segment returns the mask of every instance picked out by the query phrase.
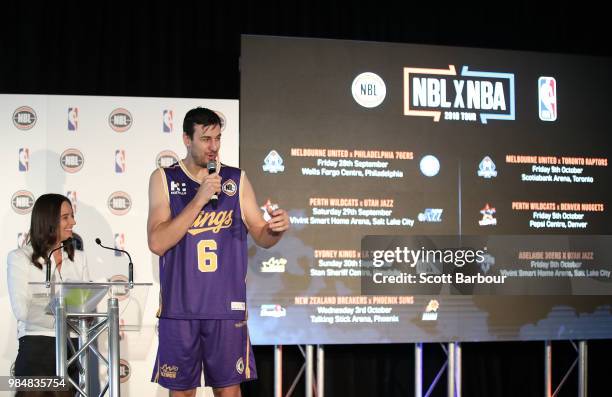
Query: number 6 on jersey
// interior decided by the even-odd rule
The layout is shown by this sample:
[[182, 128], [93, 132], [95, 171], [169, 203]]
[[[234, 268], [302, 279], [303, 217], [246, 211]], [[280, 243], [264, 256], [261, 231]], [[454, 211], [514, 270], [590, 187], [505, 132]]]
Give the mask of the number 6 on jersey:
[[212, 251], [217, 251], [217, 244], [215, 240], [203, 240], [197, 243], [198, 263], [198, 267], [201, 272], [215, 272], [217, 269], [217, 254]]

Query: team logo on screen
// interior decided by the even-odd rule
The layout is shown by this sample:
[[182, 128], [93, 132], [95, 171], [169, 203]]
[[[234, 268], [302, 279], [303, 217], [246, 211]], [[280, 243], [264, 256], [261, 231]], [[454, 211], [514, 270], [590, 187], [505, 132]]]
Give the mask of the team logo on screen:
[[163, 110], [162, 121], [162, 132], [167, 133], [172, 133], [173, 131], [173, 110], [171, 110], [165, 109], [167, 110]]
[[281, 306], [282, 305], [274, 304], [262, 304], [260, 308], [260, 317], [273, 317], [277, 318], [286, 316], [286, 309]]
[[425, 155], [421, 160], [419, 164], [420, 169], [423, 175], [430, 177], [436, 176], [440, 170], [440, 163], [436, 156], [430, 155]]
[[18, 190], [11, 198], [11, 205], [14, 211], [19, 214], [23, 215], [28, 213], [32, 210], [34, 203], [34, 195], [30, 192], [26, 190]]
[[285, 267], [287, 263], [287, 259], [283, 258], [279, 258], [271, 257], [266, 261], [262, 261], [260, 271], [263, 273], [285, 273]]
[[477, 176], [489, 179], [497, 176], [496, 166], [492, 160], [489, 156], [485, 156], [479, 164], [479, 168], [477, 172]]
[[17, 247], [20, 248], [24, 247], [27, 244], [29, 235], [27, 232], [22, 232], [24, 233], [19, 232], [17, 236]]
[[70, 201], [73, 208], [73, 212], [76, 213], [77, 211], [77, 192], [73, 190], [72, 191], [68, 191], [66, 192], [66, 196]]
[[115, 152], [115, 172], [119, 174], [127, 172], [126, 171], [126, 154], [125, 150], [121, 149], [117, 149]]
[[436, 321], [438, 316], [439, 303], [437, 300], [433, 299], [431, 300], [430, 300], [426, 307], [424, 312], [422, 315], [422, 320], [425, 321]]
[[221, 112], [216, 110], [213, 111], [219, 116], [221, 124], [220, 127], [221, 132], [225, 130], [226, 124], [226, 119], [225, 115]]
[[483, 124], [487, 124], [489, 120], [515, 120], [515, 96], [514, 73], [507, 73], [469, 70], [469, 66], [463, 66], [459, 76], [454, 65], [450, 65], [446, 69], [404, 67], [404, 116], [432, 117], [434, 122], [439, 122], [443, 115], [443, 120], [451, 120], [471, 122], [479, 121]]
[[112, 129], [117, 132], [125, 132], [131, 127], [133, 123], [133, 119], [131, 113], [126, 109], [122, 108], [118, 108], [113, 110], [109, 116], [109, 124]]
[[268, 206], [270, 207], [270, 211], [274, 211], [278, 209], [279, 208], [277, 204], [272, 204], [270, 200], [268, 199], [265, 204], [261, 207], [260, 208], [263, 212], [263, 217], [266, 222], [269, 222], [272, 218], [271, 214], [268, 211]]
[[[123, 233], [115, 233], [114, 236], [114, 245], [115, 249], [125, 250], [126, 244], [125, 234]], [[114, 255], [118, 257], [123, 256], [123, 252], [114, 251]]]
[[544, 121], [555, 121], [557, 118], [557, 90], [555, 77], [539, 77], [538, 82], [539, 110], [539, 118]]
[[118, 274], [110, 277], [108, 282], [115, 283], [123, 283], [120, 285], [112, 285], [108, 292], [109, 296], [115, 297], [120, 301], [129, 297], [130, 291], [128, 283], [129, 281], [128, 277], [122, 274]]
[[108, 208], [112, 214], [120, 216], [127, 214], [131, 208], [132, 204], [132, 201], [130, 197], [126, 192], [120, 191], [116, 191], [110, 195], [107, 201]]
[[442, 217], [443, 209], [437, 208], [426, 208], [423, 212], [418, 214], [417, 219], [421, 222], [426, 222], [437, 223], [442, 222]]
[[224, 182], [222, 186], [222, 190], [226, 195], [230, 196], [234, 196], [237, 191], [237, 185], [232, 179], [228, 179], [228, 180]]
[[120, 383], [124, 383], [128, 381], [130, 377], [131, 371], [131, 369], [128, 361], [124, 359], [120, 359], [119, 365], [119, 369]]
[[165, 168], [169, 167], [175, 163], [176, 163], [180, 160], [179, 159], [178, 155], [172, 151], [168, 150], [163, 150], [165, 151], [160, 152], [156, 157], [155, 163], [158, 168]]
[[78, 108], [76, 107], [70, 107], [68, 108], [67, 127], [68, 131], [77, 131], [78, 129]]
[[283, 160], [276, 150], [271, 150], [265, 158], [264, 160], [263, 171], [271, 173], [276, 173], [283, 172], [285, 168], [283, 164]]
[[497, 224], [497, 220], [494, 216], [496, 212], [496, 208], [492, 207], [487, 203], [486, 202], [485, 206], [480, 212], [482, 215], [482, 219], [478, 222], [480, 226], [493, 226]]
[[21, 172], [25, 172], [29, 171], [29, 165], [30, 153], [28, 148], [19, 148], [18, 169]]
[[21, 130], [28, 130], [34, 127], [37, 120], [37, 116], [33, 108], [26, 106], [21, 106], [14, 111], [12, 119], [15, 127]]
[[81, 170], [84, 164], [84, 157], [82, 153], [77, 149], [71, 148], [66, 150], [61, 154], [60, 159], [60, 164], [64, 171], [68, 173], [75, 173]]
[[381, 77], [374, 73], [370, 72], [365, 72], [356, 76], [351, 85], [351, 92], [354, 99], [361, 106], [368, 108], [373, 108], [379, 106], [384, 101], [386, 94], [386, 86]]

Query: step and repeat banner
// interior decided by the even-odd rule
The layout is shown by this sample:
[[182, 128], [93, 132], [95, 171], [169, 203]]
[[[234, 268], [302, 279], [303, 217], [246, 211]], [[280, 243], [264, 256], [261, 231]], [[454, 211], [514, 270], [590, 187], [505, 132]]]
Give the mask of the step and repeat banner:
[[466, 48], [330, 40], [243, 36], [241, 62], [241, 166], [248, 174], [258, 197], [265, 197], [289, 211], [293, 229], [272, 250], [250, 249], [249, 295], [251, 332], [254, 344], [385, 343], [427, 341], [471, 341], [612, 338], [611, 220], [610, 195], [609, 94], [612, 90], [612, 59]]
[[[149, 177], [156, 167], [169, 165], [177, 159], [186, 156], [182, 138], [182, 124], [185, 113], [191, 108], [199, 106], [216, 110], [224, 121], [221, 160], [228, 165], [238, 166], [238, 100], [76, 96], [0, 95], [0, 126], [2, 133], [1, 157], [4, 161], [0, 191], [0, 215], [2, 219], [0, 254], [2, 261], [2, 279], [6, 280], [6, 259], [8, 252], [26, 243], [33, 203], [40, 195], [53, 192], [66, 195], [73, 203], [77, 225], [73, 229], [82, 239], [91, 277], [94, 281], [127, 280], [128, 258], [97, 246], [93, 240], [99, 237], [104, 245], [127, 250], [133, 258], [135, 282], [153, 282], [148, 291], [135, 291], [132, 297], [124, 296], [120, 303], [122, 332], [121, 337], [121, 389], [127, 395], [167, 395], [166, 391], [149, 381], [157, 348], [156, 317], [159, 289], [158, 258], [148, 250], [146, 231]], [[9, 374], [17, 352], [16, 323], [10, 307], [6, 281], [0, 282], [0, 307], [5, 317], [5, 326], [0, 328], [0, 367], [4, 376]], [[106, 339], [99, 342], [100, 350], [106, 350]], [[105, 379], [105, 369], [95, 369], [101, 373]]]

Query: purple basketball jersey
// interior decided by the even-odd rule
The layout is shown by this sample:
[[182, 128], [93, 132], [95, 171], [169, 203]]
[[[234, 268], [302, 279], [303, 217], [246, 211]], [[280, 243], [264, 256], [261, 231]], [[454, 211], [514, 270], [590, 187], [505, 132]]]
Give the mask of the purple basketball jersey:
[[[242, 219], [240, 203], [240, 194], [241, 170], [234, 167], [222, 166], [219, 173], [222, 179], [222, 189], [215, 209], [210, 202], [203, 208], [183, 238], [160, 258], [160, 305], [158, 316], [164, 318], [187, 319], [245, 319], [246, 315], [247, 231]], [[187, 170], [181, 161], [170, 167], [161, 169], [167, 189], [172, 218], [176, 217], [195, 196], [200, 184]]]

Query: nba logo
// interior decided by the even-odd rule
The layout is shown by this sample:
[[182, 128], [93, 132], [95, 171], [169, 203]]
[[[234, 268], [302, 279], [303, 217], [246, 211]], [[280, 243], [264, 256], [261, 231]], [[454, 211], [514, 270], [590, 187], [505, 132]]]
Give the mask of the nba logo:
[[77, 131], [78, 127], [78, 108], [76, 107], [70, 107], [72, 108], [68, 108], [68, 131]]
[[119, 174], [125, 172], [126, 170], [126, 157], [125, 150], [121, 149], [119, 149], [115, 151], [115, 172]]
[[73, 209], [73, 212], [76, 213], [77, 209], [77, 192], [75, 191], [67, 191], [66, 196], [70, 201], [72, 205]]
[[163, 113], [163, 132], [166, 133], [171, 133], [173, 130], [173, 111], [171, 110], [164, 110]]
[[27, 244], [28, 240], [28, 236], [29, 237], [27, 232], [23, 233], [18, 233], [17, 238], [17, 242], [18, 248], [22, 248], [23, 247]]
[[[114, 236], [114, 241], [115, 249], [125, 250], [125, 234], [123, 233], [115, 233]], [[124, 253], [115, 251], [115, 256], [122, 256], [123, 254]]]
[[555, 121], [557, 118], [557, 97], [556, 80], [552, 77], [539, 77], [538, 84], [539, 106], [539, 118], [543, 121]]
[[19, 162], [18, 167], [20, 172], [27, 172], [29, 169], [29, 149], [27, 148], [20, 148], [19, 151]]

